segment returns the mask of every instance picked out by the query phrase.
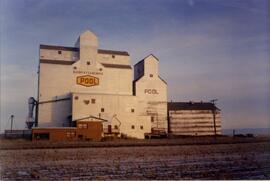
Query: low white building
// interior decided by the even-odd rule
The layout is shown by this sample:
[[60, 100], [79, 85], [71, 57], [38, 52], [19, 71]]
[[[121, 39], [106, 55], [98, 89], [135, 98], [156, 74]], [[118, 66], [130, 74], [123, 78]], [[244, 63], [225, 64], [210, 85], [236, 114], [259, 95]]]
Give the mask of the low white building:
[[109, 130], [117, 131], [121, 134], [137, 138], [144, 138], [145, 133], [149, 133], [153, 130], [157, 130], [167, 132], [167, 86], [165, 81], [161, 79], [158, 73], [158, 60], [154, 55], [150, 55], [135, 65], [134, 70], [134, 78], [130, 61], [130, 57], [128, 53], [124, 51], [115, 51], [98, 49], [98, 39], [94, 33], [87, 31], [80, 35], [74, 47], [69, 47], [45, 45], [40, 45], [40, 55], [38, 87], [38, 97], [37, 118], [36, 126], [41, 127], [52, 127], [71, 126], [74, 121], [87, 117], [92, 116], [108, 121], [103, 126]]

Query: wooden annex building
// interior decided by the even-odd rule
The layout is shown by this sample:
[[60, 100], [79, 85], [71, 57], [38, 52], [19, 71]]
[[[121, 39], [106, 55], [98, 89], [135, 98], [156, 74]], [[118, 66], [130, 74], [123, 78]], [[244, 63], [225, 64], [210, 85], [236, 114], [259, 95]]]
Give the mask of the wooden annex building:
[[220, 109], [216, 107], [214, 103], [208, 102], [193, 102], [168, 102], [168, 125], [169, 129], [168, 132], [170, 135], [181, 136], [179, 135], [188, 136], [196, 136], [217, 135], [221, 135], [221, 122]]

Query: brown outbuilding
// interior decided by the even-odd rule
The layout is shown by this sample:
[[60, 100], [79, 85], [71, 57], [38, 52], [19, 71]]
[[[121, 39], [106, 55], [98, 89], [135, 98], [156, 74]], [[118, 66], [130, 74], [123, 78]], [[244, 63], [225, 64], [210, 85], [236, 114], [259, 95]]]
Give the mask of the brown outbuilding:
[[81, 140], [88, 141], [92, 140], [95, 141], [99, 141], [102, 139], [103, 133], [103, 126], [101, 121], [90, 121], [80, 120], [82, 121], [77, 121], [77, 123], [76, 127], [60, 127], [40, 128], [33, 128], [32, 131], [32, 141], [39, 141], [43, 140], [52, 141], [77, 141]]

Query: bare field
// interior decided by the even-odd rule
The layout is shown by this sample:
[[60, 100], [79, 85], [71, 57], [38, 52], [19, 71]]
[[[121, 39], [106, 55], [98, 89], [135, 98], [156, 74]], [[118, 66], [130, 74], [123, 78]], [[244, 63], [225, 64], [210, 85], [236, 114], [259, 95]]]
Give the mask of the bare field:
[[32, 140], [20, 139], [0, 139], [0, 150], [24, 149], [30, 149], [63, 148], [77, 148], [100, 147], [121, 147], [126, 146], [124, 147], [133, 146], [168, 146], [191, 145], [198, 145], [221, 144], [227, 144], [246, 143], [270, 142], [270, 136], [251, 137], [251, 138], [247, 137], [241, 138], [243, 137], [234, 137], [223, 136], [219, 137], [190, 137], [170, 139], [149, 139], [144, 140], [132, 139], [117, 139], [109, 141], [96, 142], [92, 141], [79, 141], [57, 142], [46, 141], [34, 142], [30, 141]]
[[17, 179], [28, 180], [34, 179], [49, 180], [78, 180], [101, 179], [270, 179], [270, 142], [259, 142], [257, 143], [221, 144], [201, 145], [184, 145], [162, 146], [150, 146], [106, 147], [73, 148], [57, 149], [34, 149], [0, 150], [1, 172], [1, 180], [13, 180]]

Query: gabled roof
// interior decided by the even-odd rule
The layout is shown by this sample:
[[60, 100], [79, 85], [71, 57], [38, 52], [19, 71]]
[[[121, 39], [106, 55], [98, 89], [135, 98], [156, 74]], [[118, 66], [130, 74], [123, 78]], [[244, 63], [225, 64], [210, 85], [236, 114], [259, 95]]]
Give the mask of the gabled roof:
[[85, 119], [92, 118], [100, 120], [102, 122], [107, 122], [109, 121], [98, 117], [92, 116], [91, 115], [86, 117], [85, 117], [73, 120], [74, 121], [80, 121]]
[[93, 31], [87, 30], [83, 32], [82, 32], [79, 37], [84, 36], [90, 37], [88, 36], [92, 37], [95, 37], [97, 40], [97, 36], [96, 35]]
[[[79, 48], [75, 47], [69, 47], [61, 46], [49, 45], [45, 45], [41, 44], [40, 47], [40, 49], [56, 50], [60, 50], [73, 51], [78, 52], [79, 50]], [[118, 55], [129, 56], [129, 53], [125, 51], [121, 51], [109, 50], [98, 49], [98, 53], [101, 54], [109, 54]]]
[[135, 66], [140, 63], [142, 62], [149, 57], [152, 56], [158, 61], [160, 60], [155, 56], [152, 54], [150, 54], [138, 62], [133, 66]]
[[220, 109], [216, 107], [213, 103], [207, 102], [168, 102], [168, 110], [220, 110]]
[[[135, 64], [134, 67], [139, 64], [143, 62], [144, 64], [144, 60], [151, 56], [152, 56], [158, 61], [160, 60], [155, 56], [152, 54], [150, 54], [143, 59]], [[137, 77], [137, 79], [133, 80], [133, 84], [134, 83], [141, 79], [144, 75], [143, 73], [141, 76]], [[158, 76], [160, 80], [162, 80], [166, 85], [167, 83], [167, 82], [159, 76]]]

